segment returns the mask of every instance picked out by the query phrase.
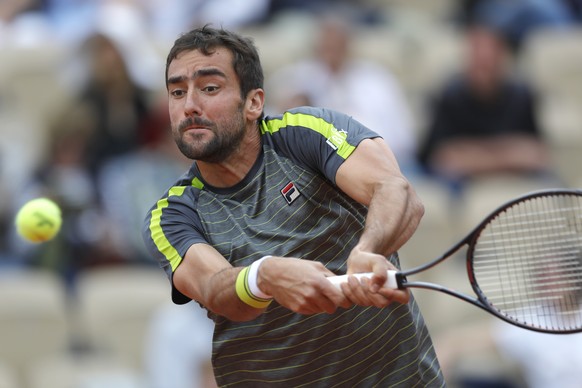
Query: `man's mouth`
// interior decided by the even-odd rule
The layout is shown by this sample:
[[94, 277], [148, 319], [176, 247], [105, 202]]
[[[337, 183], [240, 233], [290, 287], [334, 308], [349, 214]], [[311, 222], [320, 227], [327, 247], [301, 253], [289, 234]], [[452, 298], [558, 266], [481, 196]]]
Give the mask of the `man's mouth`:
[[210, 123], [195, 122], [200, 120], [196, 120], [188, 119], [182, 123], [180, 127], [180, 131], [183, 133], [190, 132], [195, 132], [193, 133], [199, 132], [206, 131], [210, 130]]

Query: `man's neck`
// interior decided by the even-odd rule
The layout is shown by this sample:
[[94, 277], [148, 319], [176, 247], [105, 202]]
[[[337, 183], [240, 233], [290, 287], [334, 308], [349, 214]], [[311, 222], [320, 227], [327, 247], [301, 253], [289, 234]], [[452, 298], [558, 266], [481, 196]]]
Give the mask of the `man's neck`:
[[196, 161], [197, 166], [203, 179], [210, 185], [220, 188], [232, 187], [243, 180], [247, 175], [255, 163], [261, 150], [261, 138], [258, 130], [249, 130], [240, 145], [227, 159], [219, 163], [211, 163], [200, 161]]

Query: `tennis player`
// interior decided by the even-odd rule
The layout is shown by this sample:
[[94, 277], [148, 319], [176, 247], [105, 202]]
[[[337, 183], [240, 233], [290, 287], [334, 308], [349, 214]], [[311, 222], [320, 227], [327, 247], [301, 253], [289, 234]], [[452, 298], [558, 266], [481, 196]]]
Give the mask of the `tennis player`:
[[[144, 240], [171, 280], [173, 302], [181, 304], [194, 300], [207, 309], [215, 324], [212, 361], [218, 386], [402, 386], [441, 387], [444, 382], [427, 328], [412, 295], [408, 291], [383, 288], [387, 270], [399, 267], [397, 250], [412, 236], [423, 214], [423, 207], [408, 181], [402, 175], [390, 148], [377, 134], [346, 115], [325, 109], [301, 107], [273, 117], [264, 117], [263, 73], [257, 50], [250, 40], [231, 32], [206, 26], [179, 36], [167, 57], [166, 78], [173, 135], [181, 152], [194, 161], [190, 169], [155, 203], [144, 220]], [[374, 272], [373, 278], [360, 281], [353, 277], [338, 290], [325, 278], [336, 274]]]

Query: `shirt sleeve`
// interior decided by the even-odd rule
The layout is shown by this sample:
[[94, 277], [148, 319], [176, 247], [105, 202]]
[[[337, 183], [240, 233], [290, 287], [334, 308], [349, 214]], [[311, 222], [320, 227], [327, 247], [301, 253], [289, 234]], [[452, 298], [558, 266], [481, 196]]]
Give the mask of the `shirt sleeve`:
[[158, 261], [168, 277], [172, 285], [172, 298], [175, 303], [182, 304], [191, 300], [173, 288], [173, 274], [185, 255], [190, 246], [197, 243], [208, 243], [204, 237], [202, 224], [195, 209], [196, 200], [197, 196], [192, 192], [198, 189], [185, 186], [174, 186], [151, 208], [146, 217], [142, 231], [143, 237], [147, 248]]
[[365, 139], [380, 137], [378, 134], [351, 117], [342, 113], [327, 109], [307, 107], [303, 107], [290, 110], [281, 116], [264, 119], [261, 132], [266, 135], [266, 141], [271, 141], [274, 147], [284, 154], [305, 167], [320, 172], [331, 182], [335, 184], [336, 173], [341, 164], [351, 155], [361, 141]]

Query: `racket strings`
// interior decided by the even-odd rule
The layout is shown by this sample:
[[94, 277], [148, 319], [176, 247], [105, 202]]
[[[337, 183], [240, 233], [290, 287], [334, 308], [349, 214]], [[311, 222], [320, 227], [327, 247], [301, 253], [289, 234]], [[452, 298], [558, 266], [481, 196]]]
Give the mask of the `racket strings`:
[[550, 196], [534, 197], [509, 207], [492, 219], [482, 230], [474, 246], [473, 255], [473, 270], [478, 287], [486, 297], [485, 302], [508, 319], [522, 325], [549, 330], [568, 331], [582, 328], [582, 216], [582, 203], [579, 196], [562, 194]]

